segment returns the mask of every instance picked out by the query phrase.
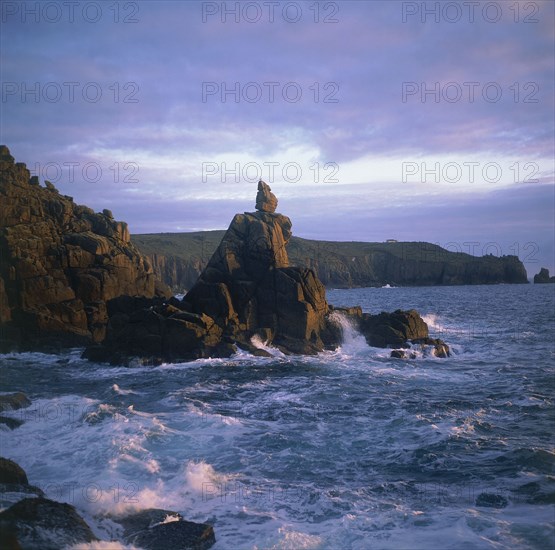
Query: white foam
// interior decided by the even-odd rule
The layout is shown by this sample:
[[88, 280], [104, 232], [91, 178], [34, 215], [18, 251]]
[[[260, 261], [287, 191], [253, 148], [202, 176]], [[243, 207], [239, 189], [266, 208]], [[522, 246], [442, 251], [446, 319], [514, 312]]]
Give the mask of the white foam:
[[340, 347], [342, 353], [349, 355], [355, 355], [369, 352], [369, 347], [364, 336], [358, 332], [349, 318], [336, 311], [329, 316], [330, 320], [340, 326], [342, 331], [342, 343]]
[[263, 350], [269, 353], [274, 357], [285, 357], [285, 355], [278, 349], [272, 346], [266, 341], [262, 341], [262, 338], [258, 335], [253, 335], [251, 339], [251, 343], [255, 348]]

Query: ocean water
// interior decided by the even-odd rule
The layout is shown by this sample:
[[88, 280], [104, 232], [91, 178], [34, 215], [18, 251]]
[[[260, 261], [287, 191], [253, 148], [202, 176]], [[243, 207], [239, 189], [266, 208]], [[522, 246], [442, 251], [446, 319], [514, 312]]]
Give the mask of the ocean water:
[[114, 367], [82, 361], [78, 349], [57, 356], [34, 353], [0, 355], [1, 391], [23, 391], [34, 401], [32, 407], [8, 413], [26, 422], [13, 432], [1, 427], [1, 455], [14, 459], [27, 471], [31, 483], [40, 486], [50, 498], [73, 503], [104, 541], [116, 537], [119, 531], [109, 516], [152, 506], [179, 511], [189, 520], [213, 523], [217, 540], [214, 549], [444, 549], [554, 548], [555, 504], [555, 367], [555, 285], [504, 285], [492, 286], [329, 290], [327, 300], [335, 305], [359, 305], [370, 312], [417, 308], [429, 324], [431, 333], [449, 342], [454, 355], [446, 360], [420, 354], [413, 360], [390, 359], [388, 350], [369, 348], [361, 337], [348, 328], [342, 349], [312, 357], [286, 357], [276, 351], [273, 358], [257, 358], [242, 352], [229, 359], [206, 360], [155, 367]]

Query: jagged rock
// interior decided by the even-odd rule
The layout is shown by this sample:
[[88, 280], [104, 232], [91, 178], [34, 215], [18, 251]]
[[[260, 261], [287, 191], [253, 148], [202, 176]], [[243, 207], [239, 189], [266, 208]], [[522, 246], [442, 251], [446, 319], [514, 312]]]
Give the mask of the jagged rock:
[[256, 210], [263, 212], [274, 213], [277, 208], [278, 201], [275, 195], [271, 192], [271, 188], [264, 181], [260, 180], [258, 183], [258, 190], [256, 198], [256, 204], [255, 206]]
[[168, 548], [179, 550], [208, 550], [216, 541], [213, 528], [207, 524], [202, 524], [186, 521], [179, 513], [161, 509], [147, 509], [122, 518], [114, 518], [124, 529], [124, 538], [127, 544], [132, 544], [148, 550], [164, 550]]
[[[165, 289], [156, 286], [154, 273], [148, 260], [131, 244], [127, 224], [113, 220], [110, 211], [105, 210], [103, 214], [95, 214], [90, 208], [76, 205], [71, 198], [60, 194], [51, 182], [45, 182], [46, 187], [42, 187], [31, 177], [24, 163], [15, 163], [6, 146], [2, 146], [0, 152], [0, 289], [0, 333], [8, 334], [8, 338], [19, 338], [22, 347], [31, 347], [39, 341], [50, 342], [55, 349], [58, 343], [77, 344], [103, 340], [107, 318], [102, 304], [114, 297], [125, 295], [151, 297]], [[2, 349], [7, 346], [3, 335]]]
[[[408, 346], [408, 340], [428, 338], [428, 328], [416, 311], [388, 313], [376, 315], [363, 314], [360, 307], [335, 309], [328, 306], [324, 287], [312, 269], [290, 266], [286, 247], [291, 237], [291, 220], [287, 217], [270, 210], [236, 215], [196, 283], [181, 302], [173, 298], [167, 302], [122, 298], [108, 304], [109, 321], [105, 340], [101, 346], [89, 348], [84, 355], [90, 359], [117, 363], [129, 361], [131, 357], [138, 357], [143, 363], [158, 364], [162, 361], [180, 361], [212, 356], [228, 356], [236, 350], [235, 345], [253, 353], [269, 355], [250, 343], [254, 336], [286, 353], [312, 354], [337, 346], [341, 341], [342, 331], [329, 313], [339, 312], [353, 318], [371, 346]], [[256, 208], [273, 210], [274, 198], [266, 184], [259, 182]], [[94, 251], [97, 241], [93, 239], [80, 246]], [[442, 353], [443, 348], [438, 343], [437, 354]]]
[[[253, 213], [236, 214], [219, 246], [196, 283], [184, 299], [191, 311], [198, 314], [205, 313], [211, 316], [227, 335], [248, 346], [250, 338], [260, 330], [264, 330], [273, 344], [287, 353], [316, 353], [325, 347], [322, 336], [327, 323], [326, 317], [329, 310], [326, 300], [324, 288], [311, 269], [289, 267], [286, 245], [291, 236], [291, 221], [285, 215], [261, 211]], [[259, 182], [259, 196], [267, 191], [264, 182]], [[256, 200], [261, 205], [267, 203]]]
[[86, 543], [98, 540], [88, 525], [77, 513], [73, 506], [40, 497], [36, 498], [26, 498], [14, 504], [6, 510], [0, 513], [0, 536], [4, 539], [13, 541], [21, 547], [30, 550], [57, 550], [64, 547], [81, 543]]
[[542, 267], [539, 273], [534, 276], [534, 284], [536, 284], [555, 283], [555, 276], [550, 277], [549, 270], [546, 268]]
[[107, 303], [110, 315], [106, 338], [101, 345], [88, 347], [82, 355], [89, 360], [108, 362], [115, 364], [127, 364], [133, 358], [139, 358], [143, 364], [157, 365], [164, 361], [171, 362], [187, 361], [205, 357], [224, 357], [232, 355], [237, 349], [229, 343], [222, 341], [222, 328], [208, 315], [189, 312], [182, 302], [171, 300], [179, 304], [179, 308], [160, 299], [120, 297]]

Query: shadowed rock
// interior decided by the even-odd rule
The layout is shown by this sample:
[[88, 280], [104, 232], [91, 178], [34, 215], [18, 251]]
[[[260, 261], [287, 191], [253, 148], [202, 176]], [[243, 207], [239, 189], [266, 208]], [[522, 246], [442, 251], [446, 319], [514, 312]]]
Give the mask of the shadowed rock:
[[57, 550], [64, 547], [81, 543], [86, 543], [98, 540], [90, 528], [71, 505], [40, 498], [26, 498], [16, 503], [6, 510], [0, 513], [0, 530], [1, 536], [17, 542], [23, 549]]
[[216, 541], [213, 528], [207, 524], [201, 524], [187, 521], [179, 514], [175, 512], [161, 509], [147, 509], [125, 517], [113, 519], [124, 528], [124, 538], [127, 543], [139, 546], [145, 550], [164, 550], [170, 548], [178, 550], [208, 550]]
[[539, 273], [534, 276], [534, 284], [536, 284], [555, 283], [555, 276], [550, 276], [549, 270], [546, 268], [541, 268]]
[[0, 274], [0, 337], [2, 349], [18, 343], [25, 347], [32, 347], [38, 340], [56, 347], [59, 341], [65, 344], [78, 344], [104, 339], [107, 320], [105, 301], [121, 295], [137, 295], [151, 297], [165, 290], [157, 286], [152, 267], [131, 242], [127, 224], [115, 221], [110, 210], [95, 214], [89, 207], [76, 205], [71, 197], [60, 194], [51, 182], [45, 182], [45, 187], [40, 186], [37, 177], [32, 178], [24, 163], [15, 163], [6, 146], [0, 146]]

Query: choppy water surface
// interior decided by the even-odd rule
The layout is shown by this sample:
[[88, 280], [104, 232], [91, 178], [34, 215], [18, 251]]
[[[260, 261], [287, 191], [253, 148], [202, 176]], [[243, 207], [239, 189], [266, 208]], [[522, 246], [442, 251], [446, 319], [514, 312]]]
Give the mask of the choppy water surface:
[[49, 497], [75, 504], [102, 539], [109, 540], [114, 527], [102, 514], [156, 506], [180, 511], [187, 519], [213, 523], [218, 541], [214, 549], [345, 549], [552, 548], [554, 543], [555, 461], [554, 363], [555, 287], [548, 285], [497, 286], [331, 290], [327, 300], [336, 305], [361, 304], [365, 311], [417, 308], [429, 324], [432, 334], [447, 340], [454, 352], [450, 360], [422, 357], [412, 360], [389, 359], [389, 351], [368, 347], [360, 336], [350, 333], [342, 349], [315, 357], [256, 358], [243, 353], [231, 358], [155, 367], [113, 367], [81, 361], [79, 350], [59, 356], [25, 354], [0, 356], [2, 391], [24, 391], [34, 402], [30, 408], [8, 413], [26, 423], [14, 431], [1, 428], [1, 453], [23, 465], [31, 482], [43, 488]]

